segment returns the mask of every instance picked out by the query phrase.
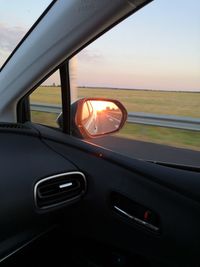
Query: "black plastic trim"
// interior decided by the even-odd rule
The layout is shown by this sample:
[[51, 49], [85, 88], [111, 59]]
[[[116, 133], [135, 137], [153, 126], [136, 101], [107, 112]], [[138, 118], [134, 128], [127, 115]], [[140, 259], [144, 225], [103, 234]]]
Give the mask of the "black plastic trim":
[[155, 161], [146, 161], [148, 162], [163, 166], [172, 168], [177, 169], [183, 170], [190, 171], [198, 173], [200, 172], [200, 167], [195, 166], [187, 165], [178, 164], [165, 162]]
[[70, 134], [71, 120], [71, 113], [70, 115], [71, 109], [71, 101], [70, 88], [69, 69], [69, 61], [66, 61], [65, 64], [62, 65], [60, 69], [61, 86], [62, 102], [62, 106], [63, 124], [63, 132], [69, 134]]

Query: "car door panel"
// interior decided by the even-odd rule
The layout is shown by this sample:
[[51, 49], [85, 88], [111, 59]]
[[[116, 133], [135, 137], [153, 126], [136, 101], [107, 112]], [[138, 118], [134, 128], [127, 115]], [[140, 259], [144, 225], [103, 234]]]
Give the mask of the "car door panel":
[[[42, 126], [27, 124], [28, 130], [20, 129], [1, 131], [1, 156], [3, 180], [1, 178], [1, 238], [1, 259], [33, 239], [56, 224], [61, 223], [64, 227], [63, 236], [73, 232], [75, 236], [94, 240], [117, 247], [131, 253], [137, 253], [151, 262], [169, 266], [189, 266], [198, 262], [199, 240], [200, 205], [197, 193], [200, 185], [199, 173], [166, 167], [124, 157], [113, 152], [67, 135], [57, 130]], [[34, 186], [41, 179], [58, 173], [70, 171], [80, 171], [85, 174], [87, 182], [87, 192], [76, 206], [63, 206], [39, 212], [34, 202]], [[138, 205], [154, 212], [159, 220], [158, 231], [154, 231], [142, 224], [123, 216], [115, 210], [112, 196], [114, 192]], [[9, 239], [16, 240], [9, 243]], [[4, 246], [6, 241], [9, 246]]]
[[64, 172], [76, 171], [77, 169], [72, 163], [50, 149], [46, 146], [40, 138], [40, 134], [32, 129], [15, 129], [3, 127], [0, 131], [0, 145], [1, 149], [0, 156], [1, 168], [0, 191], [1, 200], [0, 203], [1, 218], [0, 223], [0, 261], [17, 250], [25, 244], [36, 238], [56, 224], [56, 221], [51, 213], [44, 214], [36, 209], [34, 199], [34, 187], [37, 181], [48, 176]]
[[[82, 171], [86, 174], [88, 185], [88, 190], [79, 212], [75, 211], [76, 217], [74, 227], [79, 234], [116, 245], [126, 250], [139, 253], [151, 259], [158, 260], [163, 263], [166, 262], [171, 266], [189, 266], [198, 262], [199, 244], [199, 232], [198, 227], [200, 219], [200, 210], [198, 194], [200, 186], [199, 173], [161, 166], [146, 162], [127, 158], [97, 146], [76, 139], [72, 137], [65, 136], [59, 133], [57, 137], [48, 131], [48, 133], [40, 127], [41, 132], [45, 143], [60, 154], [69, 159]], [[146, 207], [156, 213], [160, 220], [160, 230], [158, 234], [150, 230], [145, 227], [127, 219], [116, 213], [111, 205], [111, 192], [117, 192], [142, 206]]]

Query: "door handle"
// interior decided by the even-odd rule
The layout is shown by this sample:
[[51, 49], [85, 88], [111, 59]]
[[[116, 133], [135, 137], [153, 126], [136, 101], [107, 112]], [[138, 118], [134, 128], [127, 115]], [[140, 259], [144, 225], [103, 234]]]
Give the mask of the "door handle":
[[122, 214], [123, 215], [139, 224], [144, 226], [152, 230], [157, 232], [158, 230], [159, 232], [159, 227], [155, 226], [150, 223], [148, 223], [148, 222], [138, 218], [134, 216], [133, 216], [127, 212], [116, 206], [114, 206], [114, 208], [117, 212]]
[[149, 209], [137, 203], [118, 193], [112, 193], [111, 196], [112, 209], [118, 214], [123, 217], [133, 222], [155, 232], [159, 232], [160, 230], [160, 221], [159, 217], [156, 213]]

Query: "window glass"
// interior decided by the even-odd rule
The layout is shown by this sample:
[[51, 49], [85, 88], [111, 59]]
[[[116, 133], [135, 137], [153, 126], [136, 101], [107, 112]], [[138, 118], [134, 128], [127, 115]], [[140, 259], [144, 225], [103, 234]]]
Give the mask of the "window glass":
[[0, 3], [0, 61], [0, 69], [20, 41], [25, 35], [40, 16], [49, 5], [53, 1], [47, 0], [37, 1], [37, 5], [35, 0], [19, 0], [15, 1], [11, 0], [1, 0]]
[[30, 96], [31, 121], [33, 122], [42, 124], [54, 127], [58, 127], [56, 120], [62, 108], [61, 94], [60, 77], [59, 71], [57, 71], [53, 74], [34, 91]]
[[[169, 161], [179, 163], [183, 163], [181, 156], [176, 160], [170, 155], [167, 159], [167, 154], [177, 148], [186, 149], [195, 155], [189, 158], [197, 158], [197, 153], [200, 149], [200, 39], [199, 31], [200, 19], [200, 0], [184, 1], [174, 0], [173, 7], [169, 1], [157, 0], [149, 4], [99, 38], [83, 50], [76, 56], [77, 66], [77, 74], [73, 71], [73, 77], [76, 77], [78, 88], [78, 98], [87, 97], [105, 97], [119, 100], [126, 108], [128, 112], [128, 119], [123, 129], [114, 135], [100, 139], [96, 138], [91, 141], [130, 156], [153, 160]], [[163, 159], [159, 151], [166, 147]], [[140, 152], [146, 150], [146, 154]]]

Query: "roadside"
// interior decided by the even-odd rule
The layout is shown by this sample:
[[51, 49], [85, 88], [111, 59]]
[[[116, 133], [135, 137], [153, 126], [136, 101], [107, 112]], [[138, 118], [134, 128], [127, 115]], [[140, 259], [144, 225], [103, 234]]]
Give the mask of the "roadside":
[[176, 164], [190, 165], [193, 166], [200, 167], [200, 156], [199, 152], [187, 149], [183, 149], [164, 145], [161, 145], [153, 143], [134, 140], [113, 136], [105, 136], [107, 137], [97, 138], [88, 141], [95, 144], [112, 150], [121, 154], [125, 155], [129, 157], [145, 160], [157, 161], [168, 162]]

